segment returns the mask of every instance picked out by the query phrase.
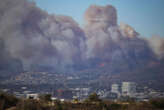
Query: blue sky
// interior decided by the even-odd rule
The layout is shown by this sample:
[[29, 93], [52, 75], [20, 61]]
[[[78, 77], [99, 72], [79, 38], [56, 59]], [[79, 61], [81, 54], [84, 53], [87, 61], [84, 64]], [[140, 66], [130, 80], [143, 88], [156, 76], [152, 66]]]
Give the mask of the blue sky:
[[91, 4], [104, 5], [110, 4], [116, 7], [116, 8], [118, 12], [118, 23], [123, 22], [128, 24], [135, 28], [137, 32], [141, 33], [142, 36], [149, 37], [153, 35], [159, 35], [163, 37], [164, 37], [164, 0], [35, 0], [37, 5], [38, 6], [45, 10], [46, 10], [50, 13], [55, 13], [55, 14], [71, 16], [74, 19], [82, 26], [84, 22], [83, 17], [85, 11]]

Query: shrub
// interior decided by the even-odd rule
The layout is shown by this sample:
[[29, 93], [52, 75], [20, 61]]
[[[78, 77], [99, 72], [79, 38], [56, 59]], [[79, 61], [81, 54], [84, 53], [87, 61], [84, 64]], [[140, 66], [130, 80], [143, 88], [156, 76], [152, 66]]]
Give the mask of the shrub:
[[14, 96], [6, 93], [0, 92], [0, 109], [4, 110], [5, 109], [15, 106], [17, 105], [15, 104], [17, 104], [19, 100]]
[[151, 105], [156, 108], [164, 109], [164, 99], [163, 98], [160, 98], [156, 99], [151, 99], [150, 102]]

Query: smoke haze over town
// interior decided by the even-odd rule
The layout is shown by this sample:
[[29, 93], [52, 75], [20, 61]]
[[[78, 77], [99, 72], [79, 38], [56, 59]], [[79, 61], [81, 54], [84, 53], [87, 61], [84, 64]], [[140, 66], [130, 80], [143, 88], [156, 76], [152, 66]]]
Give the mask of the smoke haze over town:
[[[61, 106], [62, 110], [89, 110], [114, 110], [111, 105], [118, 110], [126, 109], [130, 110], [134, 108], [139, 109], [144, 107], [144, 110], [154, 110], [159, 107], [163, 107], [164, 89], [164, 30], [164, 13], [163, 0], [95, 0], [13, 0], [0, 0], [0, 110], [20, 110], [27, 107], [38, 107], [34, 110], [40, 110], [40, 106], [45, 110], [59, 110], [55, 107]], [[151, 100], [155, 98], [156, 103], [153, 105]], [[12, 94], [11, 96], [7, 94]]]

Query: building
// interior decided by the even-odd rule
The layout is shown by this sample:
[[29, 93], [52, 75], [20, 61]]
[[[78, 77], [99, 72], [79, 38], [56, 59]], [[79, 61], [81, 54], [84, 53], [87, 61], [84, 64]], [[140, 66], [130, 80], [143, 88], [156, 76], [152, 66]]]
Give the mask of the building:
[[120, 97], [120, 94], [121, 88], [119, 84], [112, 84], [111, 88], [111, 92], [117, 94], [118, 97]]
[[51, 100], [54, 101], [59, 100], [55, 97], [51, 97]]
[[120, 93], [120, 86], [117, 84], [112, 84], [111, 88], [111, 92], [114, 93]]
[[38, 99], [39, 97], [39, 95], [37, 94], [27, 94], [26, 97], [28, 99]]
[[124, 96], [128, 96], [133, 97], [135, 95], [136, 91], [136, 83], [132, 82], [123, 82], [122, 85], [122, 95]]
[[90, 88], [75, 88], [73, 91], [74, 96], [72, 97], [76, 97], [78, 99], [83, 99], [87, 97], [88, 97], [88, 96], [90, 92]]
[[102, 99], [107, 97], [109, 93], [109, 91], [108, 91], [104, 89], [105, 90], [98, 90], [97, 92], [97, 96], [98, 94], [101, 99], [102, 97]]

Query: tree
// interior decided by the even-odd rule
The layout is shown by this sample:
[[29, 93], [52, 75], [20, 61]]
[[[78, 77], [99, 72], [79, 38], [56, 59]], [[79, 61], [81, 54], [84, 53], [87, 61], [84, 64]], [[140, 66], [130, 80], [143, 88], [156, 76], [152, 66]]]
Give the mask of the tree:
[[39, 96], [39, 99], [45, 101], [52, 101], [51, 98], [51, 94], [43, 94]]
[[151, 99], [150, 102], [151, 105], [156, 108], [164, 109], [164, 98], [158, 98], [156, 99]]
[[42, 102], [41, 104], [39, 101], [31, 99], [26, 99], [28, 100], [23, 100], [17, 104], [16, 109], [19, 110], [45, 110], [45, 108]]
[[19, 100], [14, 96], [6, 93], [0, 92], [0, 109], [4, 110], [5, 109], [15, 106], [17, 105], [15, 104], [17, 104]]
[[74, 103], [78, 103], [79, 101], [76, 97], [73, 101]]
[[55, 103], [55, 110], [63, 110], [61, 102], [58, 100], [56, 100]]
[[92, 93], [94, 94], [91, 94], [88, 98], [89, 101], [93, 102], [97, 102], [101, 101], [101, 100], [97, 94], [96, 93]]

